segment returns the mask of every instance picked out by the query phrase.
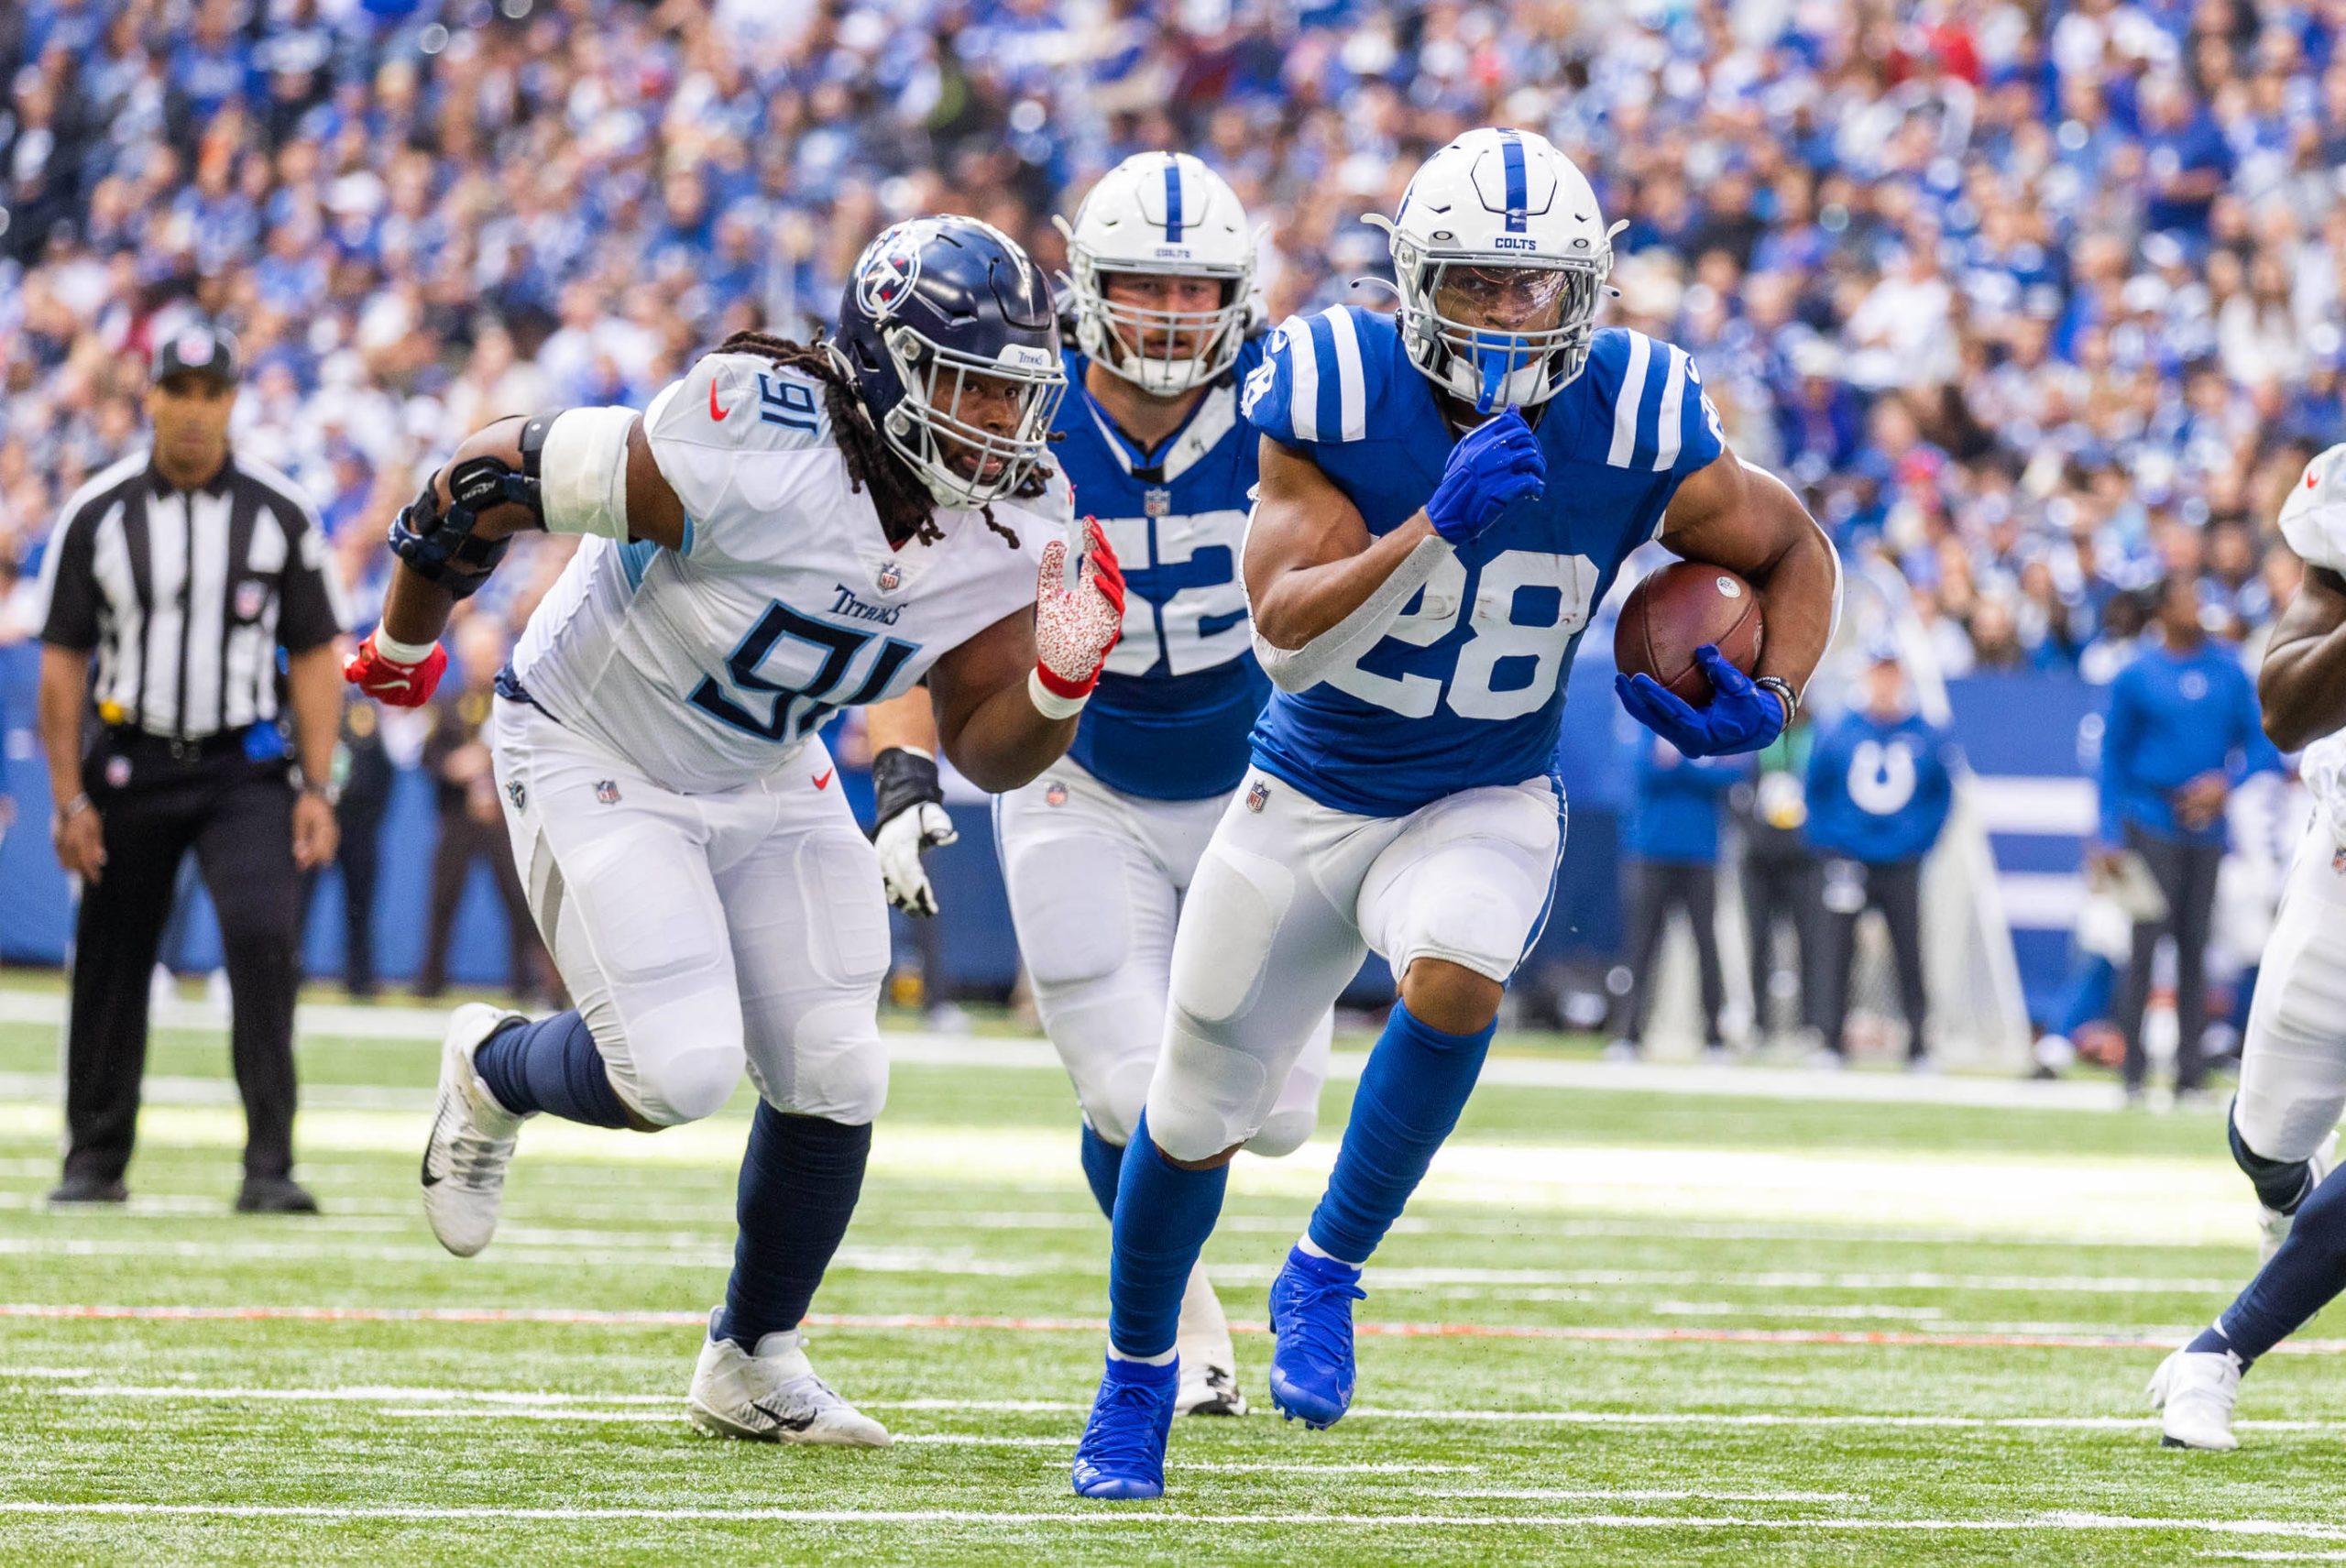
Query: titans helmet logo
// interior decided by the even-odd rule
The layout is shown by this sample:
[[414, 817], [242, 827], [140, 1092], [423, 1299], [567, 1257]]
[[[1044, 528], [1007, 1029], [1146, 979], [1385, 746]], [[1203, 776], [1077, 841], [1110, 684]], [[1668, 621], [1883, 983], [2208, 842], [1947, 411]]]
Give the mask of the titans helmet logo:
[[932, 225], [922, 220], [892, 225], [872, 242], [855, 269], [858, 305], [877, 321], [888, 319], [916, 285], [920, 275], [920, 254]]

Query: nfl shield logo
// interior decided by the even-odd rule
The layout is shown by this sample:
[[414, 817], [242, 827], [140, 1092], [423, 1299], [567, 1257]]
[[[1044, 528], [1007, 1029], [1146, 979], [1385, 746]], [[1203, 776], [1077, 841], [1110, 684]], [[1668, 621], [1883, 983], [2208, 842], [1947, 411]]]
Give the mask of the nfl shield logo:
[[902, 584], [903, 575], [900, 564], [892, 560], [880, 566], [875, 575], [875, 580], [880, 591], [890, 592], [895, 590]]
[[1153, 487], [1146, 490], [1144, 498], [1145, 512], [1146, 516], [1153, 519], [1170, 515], [1170, 488]]
[[506, 793], [513, 806], [517, 811], [526, 809], [526, 790], [522, 782], [517, 778], [509, 782], [506, 786]]
[[1069, 797], [1069, 792], [1061, 782], [1054, 781], [1047, 785], [1045, 795], [1046, 806], [1055, 808], [1064, 806]]
[[620, 793], [616, 781], [608, 779], [597, 782], [595, 788], [597, 800], [602, 804], [608, 806], [618, 804], [620, 799]]
[[249, 579], [239, 583], [236, 591], [235, 608], [238, 620], [250, 621], [258, 619], [265, 602], [267, 587], [259, 581]]
[[1267, 802], [1268, 790], [1266, 783], [1257, 780], [1250, 789], [1246, 797], [1247, 809], [1251, 812], [1260, 814]]

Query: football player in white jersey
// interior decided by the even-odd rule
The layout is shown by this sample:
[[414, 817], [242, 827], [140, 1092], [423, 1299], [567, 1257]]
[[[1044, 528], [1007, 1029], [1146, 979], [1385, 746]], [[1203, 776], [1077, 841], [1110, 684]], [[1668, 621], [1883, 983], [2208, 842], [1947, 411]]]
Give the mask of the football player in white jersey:
[[[1176, 919], [1209, 839], [1249, 764], [1248, 737], [1270, 688], [1253, 652], [1237, 564], [1259, 461], [1257, 436], [1237, 410], [1239, 387], [1262, 358], [1251, 297], [1255, 238], [1235, 191], [1197, 158], [1151, 151], [1126, 159], [1092, 187], [1069, 225], [1072, 336], [1055, 459], [1114, 547], [1128, 574], [1127, 626], [1065, 761], [996, 802], [996, 832], [1008, 896], [1041, 1021], [1073, 1080], [1082, 1113], [1080, 1162], [1102, 1212], [1112, 1215], [1124, 1156], [1142, 1111], [1162, 1040]], [[926, 704], [907, 696], [870, 714], [880, 822], [875, 838], [893, 903], [916, 916], [937, 908], [918, 852], [954, 835], [941, 804]], [[1244, 1414], [1228, 1323], [1200, 1263], [1187, 1280], [1178, 1320], [1181, 1376], [1177, 1414]], [[1258, 1156], [1292, 1153], [1314, 1130], [1332, 1025], [1323, 1012], [1267, 1117], [1244, 1146]]]
[[2279, 513], [2280, 533], [2305, 564], [2303, 583], [2275, 628], [2260, 669], [2258, 689], [2264, 729], [2284, 751], [2305, 747], [2300, 769], [2317, 806], [2299, 843], [2263, 959], [2244, 1040], [2239, 1087], [2230, 1117], [2230, 1146], [2263, 1205], [2264, 1262], [2262, 1269], [2213, 1325], [2160, 1365], [2150, 1387], [2166, 1446], [2228, 1450], [2237, 1446], [2231, 1422], [2242, 1373], [2346, 1288], [2346, 1183], [2334, 1179], [2340, 1116], [2346, 1109], [2346, 444], [2313, 459]]
[[817, 729], [833, 711], [927, 682], [945, 754], [987, 788], [1016, 788], [1060, 757], [1122, 625], [1122, 578], [1096, 530], [1071, 585], [1065, 566], [1072, 520], [1066, 483], [1044, 462], [1051, 414], [1065, 385], [1047, 286], [1014, 242], [976, 220], [946, 216], [894, 225], [867, 247], [846, 290], [838, 337], [814, 349], [739, 334], [638, 412], [619, 407], [499, 421], [470, 437], [391, 531], [400, 558], [381, 624], [349, 664], [348, 678], [385, 702], [422, 701], [445, 661], [436, 642], [455, 601], [484, 579], [512, 532], [531, 526], [586, 536], [500, 676], [493, 751], [513, 850], [538, 922], [578, 1007], [540, 1021], [476, 1004], [453, 1014], [422, 1173], [426, 1215], [450, 1252], [469, 1256], [490, 1240], [520, 1124], [539, 1113], [649, 1132], [712, 1114], [748, 1069], [760, 1098], [740, 1178], [736, 1266], [695, 1371], [686, 1409], [704, 1432], [772, 1441], [882, 1447], [888, 1434], [814, 1375], [797, 1326], [852, 1213], [887, 1076], [875, 1011], [890, 949], [877, 862], [843, 801]]

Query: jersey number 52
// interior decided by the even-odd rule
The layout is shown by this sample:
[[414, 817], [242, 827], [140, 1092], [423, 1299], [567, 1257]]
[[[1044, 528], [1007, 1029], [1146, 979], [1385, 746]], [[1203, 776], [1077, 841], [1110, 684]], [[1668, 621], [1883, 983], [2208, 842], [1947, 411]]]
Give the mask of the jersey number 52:
[[[1452, 632], [1464, 614], [1472, 634], [1459, 647], [1448, 686], [1431, 674], [1382, 675], [1355, 666], [1329, 675], [1327, 682], [1360, 700], [1412, 718], [1431, 718], [1445, 697], [1453, 713], [1468, 719], [1506, 720], [1533, 712], [1543, 707], [1554, 692], [1570, 640], [1585, 627], [1599, 573], [1588, 557], [1518, 550], [1502, 553], [1481, 566], [1468, 613], [1467, 567], [1453, 556], [1445, 557], [1422, 588], [1415, 608], [1398, 618], [1386, 637], [1419, 647], [1431, 647]], [[1526, 621], [1515, 620], [1518, 609], [1538, 616], [1549, 602], [1554, 604], [1552, 618]], [[1502, 668], [1510, 677], [1502, 690], [1497, 682]]]

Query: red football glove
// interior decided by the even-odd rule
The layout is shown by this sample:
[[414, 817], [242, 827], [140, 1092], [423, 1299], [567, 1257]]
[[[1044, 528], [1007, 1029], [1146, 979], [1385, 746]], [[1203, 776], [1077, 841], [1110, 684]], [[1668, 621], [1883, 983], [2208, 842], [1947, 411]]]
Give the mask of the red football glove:
[[1080, 702], [1090, 696], [1107, 658], [1122, 634], [1126, 589], [1117, 560], [1095, 518], [1085, 519], [1084, 554], [1073, 587], [1068, 586], [1065, 567], [1067, 546], [1062, 540], [1046, 544], [1038, 574], [1036, 626], [1038, 664], [1035, 676], [1047, 692], [1065, 701]]
[[370, 632], [355, 654], [345, 662], [343, 672], [345, 681], [359, 687], [366, 695], [389, 707], [418, 707], [430, 699], [448, 662], [445, 648], [435, 642], [422, 662], [411, 664], [397, 663], [378, 652], [374, 632]]

